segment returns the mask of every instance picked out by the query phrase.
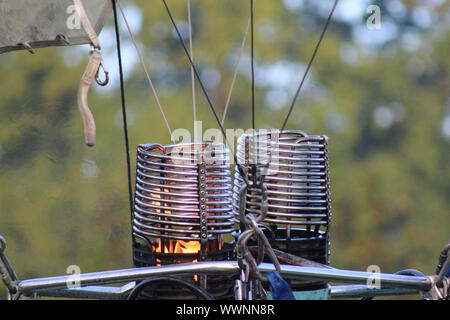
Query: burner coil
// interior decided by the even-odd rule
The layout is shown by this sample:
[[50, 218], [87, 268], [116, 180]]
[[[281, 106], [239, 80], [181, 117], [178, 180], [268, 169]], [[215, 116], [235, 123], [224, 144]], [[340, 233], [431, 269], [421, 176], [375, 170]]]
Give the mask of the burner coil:
[[[247, 179], [251, 182], [256, 171], [262, 172], [264, 182], [267, 188], [268, 208], [266, 217], [261, 224], [273, 248], [324, 264], [328, 264], [329, 248], [329, 228], [331, 216], [328, 151], [327, 147], [328, 141], [327, 136], [310, 136], [301, 131], [287, 130], [280, 134], [280, 130], [272, 130], [253, 134], [242, 135], [238, 140], [237, 157], [239, 163], [247, 174]], [[246, 214], [261, 215], [261, 203], [262, 197], [260, 189], [249, 187], [247, 191], [245, 208]], [[244, 180], [236, 169], [233, 196], [233, 202], [235, 219], [239, 223], [239, 191], [244, 184]], [[245, 228], [241, 223], [241, 229]]]

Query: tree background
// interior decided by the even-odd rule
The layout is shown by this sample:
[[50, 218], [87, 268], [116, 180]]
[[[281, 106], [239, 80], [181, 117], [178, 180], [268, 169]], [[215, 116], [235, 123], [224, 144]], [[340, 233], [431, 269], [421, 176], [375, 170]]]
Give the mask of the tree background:
[[[378, 264], [383, 272], [394, 272], [408, 267], [434, 274], [438, 254], [450, 235], [449, 199], [450, 191], [450, 73], [450, 3], [443, 0], [363, 1], [341, 0], [287, 128], [303, 130], [310, 134], [326, 134], [329, 138], [333, 216], [331, 263], [335, 267], [365, 270], [369, 265]], [[92, 89], [89, 99], [97, 124], [98, 143], [94, 148], [84, 147], [82, 123], [76, 105], [77, 86], [87, 62], [89, 47], [39, 49], [34, 56], [24, 51], [0, 55], [0, 233], [8, 239], [7, 253], [21, 279], [65, 274], [68, 265], [77, 265], [85, 272], [132, 267], [131, 242], [125, 154], [112, 15], [101, 35], [106, 67], [111, 70], [112, 82], [109, 87]], [[256, 0], [255, 17], [256, 102], [258, 128], [276, 128], [280, 127], [333, 2], [329, 0]], [[139, 43], [172, 128], [193, 128], [190, 68], [161, 1], [123, 0], [123, 6]], [[192, 0], [194, 58], [219, 115], [223, 111], [237, 55], [249, 16], [249, 1], [216, 1]], [[137, 144], [151, 142], [170, 143], [169, 136], [125, 28], [121, 23], [133, 176]], [[251, 127], [250, 50], [248, 39], [225, 125], [229, 128], [247, 128]], [[218, 127], [197, 85], [198, 118], [202, 120], [204, 129]], [[168, 0], [175, 18], [185, 37], [187, 30], [186, 1]], [[366, 25], [368, 5], [378, 5], [381, 10], [381, 29], [371, 30]]]

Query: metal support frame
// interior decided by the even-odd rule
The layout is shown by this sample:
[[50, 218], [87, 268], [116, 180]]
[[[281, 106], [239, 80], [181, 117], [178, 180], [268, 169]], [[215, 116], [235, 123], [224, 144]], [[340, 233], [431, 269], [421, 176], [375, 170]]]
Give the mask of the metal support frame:
[[[205, 262], [171, 265], [160, 267], [137, 268], [80, 274], [78, 280], [81, 288], [68, 289], [67, 284], [73, 282], [73, 275], [24, 280], [18, 283], [17, 287], [19, 295], [34, 295], [52, 297], [63, 297], [97, 299], [124, 299], [134, 287], [134, 281], [142, 280], [151, 277], [158, 276], [198, 274], [208, 275], [213, 274], [234, 274], [239, 275], [240, 269], [237, 262]], [[404, 276], [400, 275], [381, 273], [377, 275], [381, 287], [377, 289], [369, 289], [366, 285], [367, 281], [373, 278], [374, 274], [367, 272], [336, 269], [328, 269], [312, 267], [303, 267], [288, 265], [281, 265], [281, 275], [287, 279], [294, 279], [317, 280], [340, 283], [360, 284], [347, 286], [331, 286], [330, 298], [342, 298], [372, 296], [415, 294], [421, 291], [426, 291], [430, 289], [433, 283], [433, 277]], [[259, 267], [261, 273], [266, 274], [274, 270], [273, 264], [262, 263]], [[128, 282], [133, 282], [121, 287], [102, 287], [98, 285]]]

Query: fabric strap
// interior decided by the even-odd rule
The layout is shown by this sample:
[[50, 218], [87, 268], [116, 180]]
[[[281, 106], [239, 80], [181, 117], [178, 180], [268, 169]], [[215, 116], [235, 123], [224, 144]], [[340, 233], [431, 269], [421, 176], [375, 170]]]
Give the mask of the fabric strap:
[[277, 271], [273, 271], [267, 275], [267, 278], [269, 282], [270, 291], [271, 291], [273, 299], [276, 300], [296, 300], [293, 294], [292, 290], [290, 286], [280, 275]]
[[89, 63], [86, 69], [80, 82], [78, 93], [78, 107], [81, 114], [83, 120], [84, 128], [85, 142], [87, 146], [94, 146], [96, 141], [96, 127], [93, 115], [88, 105], [88, 95], [89, 89], [93, 82], [98, 71], [99, 67], [101, 63], [101, 56], [99, 52], [93, 50], [90, 54], [90, 58]]
[[77, 12], [79, 16], [81, 24], [84, 30], [88, 36], [91, 42], [91, 45], [95, 48], [99, 50], [101, 49], [100, 44], [97, 33], [96, 32], [92, 26], [90, 21], [83, 4], [82, 0], [74, 0], [74, 3], [76, 7]]

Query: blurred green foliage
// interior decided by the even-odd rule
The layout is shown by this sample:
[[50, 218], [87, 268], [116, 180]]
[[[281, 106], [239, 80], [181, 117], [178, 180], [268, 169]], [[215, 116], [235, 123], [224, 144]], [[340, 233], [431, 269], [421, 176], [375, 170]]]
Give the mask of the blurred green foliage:
[[[450, 133], [450, 32], [449, 28], [450, 4], [444, 1], [370, 1], [355, 8], [355, 1], [342, 1], [319, 52], [311, 74], [287, 128], [303, 130], [310, 134], [325, 134], [329, 137], [333, 215], [331, 264], [341, 268], [366, 269], [368, 265], [378, 264], [383, 272], [393, 272], [407, 267], [433, 274], [439, 251], [450, 236], [450, 166], [449, 155]], [[88, 48], [58, 48], [40, 49], [34, 56], [22, 51], [0, 55], [0, 233], [8, 239], [8, 254], [21, 279], [64, 274], [68, 265], [79, 265], [84, 272], [130, 267], [132, 263], [126, 163], [112, 21], [112, 17], [102, 35], [105, 59], [112, 71], [113, 82], [109, 87], [91, 91], [90, 102], [97, 124], [98, 143], [94, 148], [84, 147], [82, 123], [76, 105], [77, 86], [87, 62]], [[257, 75], [256, 102], [258, 127], [279, 128], [328, 14], [332, 1], [262, 0], [255, 3], [255, 42]], [[193, 122], [189, 64], [174, 34], [162, 3], [158, 1], [122, 0], [143, 49], [146, 61], [172, 128], [192, 128]], [[208, 85], [208, 91], [219, 114], [223, 112], [237, 54], [249, 16], [249, 1], [216, 1], [192, 0], [194, 51], [195, 62]], [[169, 136], [122, 24], [130, 137], [133, 168], [136, 146], [141, 143], [170, 143]], [[248, 40], [225, 126], [229, 128], [247, 128], [251, 127], [249, 60], [250, 49]], [[197, 90], [198, 116], [205, 130], [217, 126], [204, 98]], [[369, 14], [365, 11], [369, 4], [380, 5], [382, 17], [380, 30], [369, 30], [365, 24]], [[186, 2], [170, 0], [176, 22], [186, 30]]]

